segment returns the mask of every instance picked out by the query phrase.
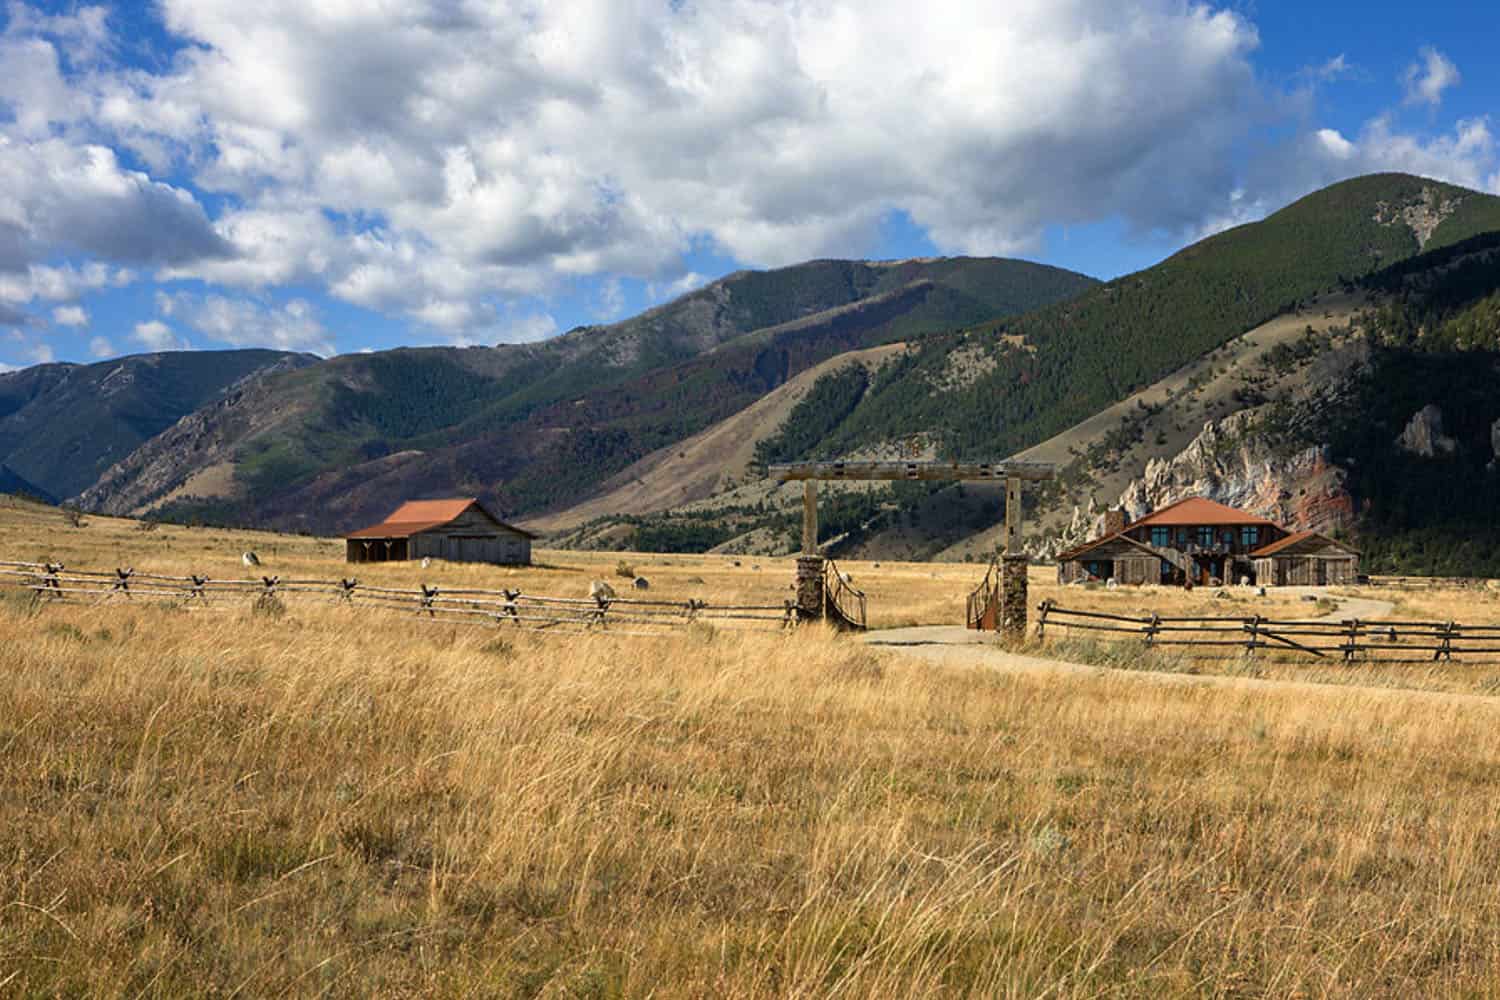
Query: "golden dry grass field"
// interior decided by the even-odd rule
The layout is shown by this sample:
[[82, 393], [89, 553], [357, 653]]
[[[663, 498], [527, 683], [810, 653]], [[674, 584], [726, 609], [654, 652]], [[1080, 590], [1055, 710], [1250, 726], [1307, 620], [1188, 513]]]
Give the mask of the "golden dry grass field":
[[[0, 610], [0, 995], [39, 996], [1149, 996], [1479, 996], [1499, 994], [1500, 714], [1494, 701], [1338, 685], [1162, 684], [1131, 670], [1051, 676], [939, 667], [810, 628], [791, 633], [692, 629], [653, 639], [441, 625], [303, 600], [275, 618], [237, 606], [204, 613], [147, 604], [31, 606], [12, 597]], [[0, 558], [58, 557], [80, 567], [245, 575], [238, 552], [252, 546], [281, 575], [339, 576], [346, 571], [328, 542], [94, 520], [72, 529], [51, 511], [0, 507]], [[920, 589], [918, 602], [888, 620], [957, 620], [977, 567], [853, 566], [876, 611], [885, 597]], [[783, 563], [639, 556], [636, 567], [664, 595], [688, 588], [779, 596], [791, 573]], [[619, 558], [542, 552], [549, 567], [516, 572], [537, 593], [576, 593]], [[437, 566], [442, 578], [494, 585], [507, 571]], [[385, 582], [414, 584], [418, 570], [381, 567]], [[1088, 592], [1122, 606], [1150, 595]]]

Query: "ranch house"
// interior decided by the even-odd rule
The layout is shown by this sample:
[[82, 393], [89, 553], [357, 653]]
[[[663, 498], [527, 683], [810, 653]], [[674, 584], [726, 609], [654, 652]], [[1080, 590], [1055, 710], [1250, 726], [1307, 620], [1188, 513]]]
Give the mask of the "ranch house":
[[475, 498], [410, 501], [401, 505], [381, 523], [345, 535], [347, 562], [354, 563], [417, 560], [426, 557], [458, 562], [479, 562], [510, 565], [526, 565], [531, 563], [531, 543], [537, 536], [499, 520]]
[[1203, 498], [1188, 498], [1131, 522], [1124, 510], [1107, 511], [1104, 535], [1058, 556], [1060, 583], [1114, 579], [1120, 584], [1211, 584], [1247, 581], [1264, 585], [1331, 585], [1356, 583], [1359, 553], [1350, 546], [1315, 531], [1296, 532], [1260, 517]]

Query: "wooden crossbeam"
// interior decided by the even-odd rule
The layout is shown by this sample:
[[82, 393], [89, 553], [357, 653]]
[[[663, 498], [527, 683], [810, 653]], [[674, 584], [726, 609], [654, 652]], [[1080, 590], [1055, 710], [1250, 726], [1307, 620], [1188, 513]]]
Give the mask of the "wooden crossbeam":
[[817, 555], [817, 508], [816, 485], [818, 481], [997, 481], [1006, 483], [1005, 523], [1001, 549], [1008, 555], [1020, 555], [1022, 524], [1021, 482], [1026, 481], [1046, 481], [1056, 478], [1056, 466], [1050, 463], [1007, 461], [986, 463], [875, 461], [789, 463], [770, 465], [767, 470], [769, 476], [781, 482], [804, 481], [802, 549], [804, 555]]
[[1056, 478], [1056, 465], [1049, 463], [1010, 461], [988, 463], [930, 462], [851, 462], [812, 462], [775, 464], [768, 467], [768, 475], [781, 482], [798, 481], [885, 481], [913, 480], [924, 481], [1002, 481], [1008, 478], [1031, 481], [1046, 481]]

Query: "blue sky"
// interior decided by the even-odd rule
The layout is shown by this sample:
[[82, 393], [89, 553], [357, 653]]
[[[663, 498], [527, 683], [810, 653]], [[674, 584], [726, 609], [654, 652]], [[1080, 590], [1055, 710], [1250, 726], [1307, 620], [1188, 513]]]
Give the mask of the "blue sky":
[[818, 256], [889, 258], [961, 253], [1021, 256], [1107, 278], [1147, 266], [1203, 235], [1259, 217], [1328, 182], [1376, 170], [1404, 170], [1498, 192], [1496, 13], [1476, 3], [1186, 3], [1174, 0], [954, 0], [928, 5], [916, 20], [904, 0], [435, 0], [405, 4], [163, 0], [148, 4], [8, 3], [0, 15], [0, 366], [91, 360], [152, 349], [269, 346], [331, 354], [409, 344], [488, 344], [539, 339], [574, 326], [618, 320], [737, 268], [779, 266]]

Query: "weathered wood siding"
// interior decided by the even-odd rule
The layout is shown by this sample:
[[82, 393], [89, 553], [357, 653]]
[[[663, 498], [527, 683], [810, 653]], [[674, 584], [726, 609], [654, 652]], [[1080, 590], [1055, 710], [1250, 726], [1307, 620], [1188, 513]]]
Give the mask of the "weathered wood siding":
[[1139, 585], [1160, 582], [1160, 559], [1144, 555], [1118, 558], [1115, 561], [1115, 578], [1119, 584]]
[[456, 562], [479, 562], [521, 565], [529, 564], [531, 560], [530, 539], [487, 522], [484, 529], [472, 528], [465, 531], [449, 524], [414, 536], [411, 540], [411, 558], [416, 559], [427, 557]]
[[1102, 571], [1098, 578], [1103, 581], [1113, 577], [1119, 585], [1135, 585], [1159, 583], [1161, 579], [1161, 559], [1146, 554], [1131, 546], [1121, 545], [1109, 547], [1115, 551], [1101, 550], [1098, 554], [1090, 553], [1087, 560], [1070, 560], [1059, 564], [1059, 582], [1065, 584], [1077, 581], [1087, 581], [1090, 577], [1087, 563], [1103, 563]]
[[1358, 556], [1348, 553], [1335, 551], [1323, 554], [1276, 555], [1255, 560], [1257, 584], [1276, 586], [1303, 586], [1350, 585], [1356, 583], [1358, 572]]

